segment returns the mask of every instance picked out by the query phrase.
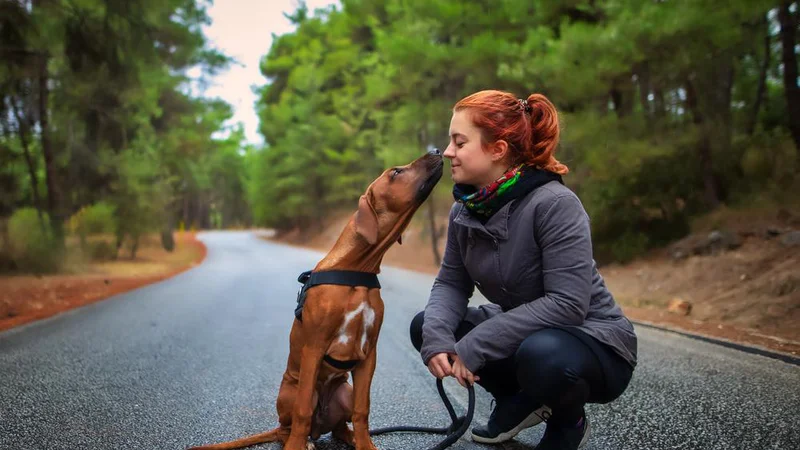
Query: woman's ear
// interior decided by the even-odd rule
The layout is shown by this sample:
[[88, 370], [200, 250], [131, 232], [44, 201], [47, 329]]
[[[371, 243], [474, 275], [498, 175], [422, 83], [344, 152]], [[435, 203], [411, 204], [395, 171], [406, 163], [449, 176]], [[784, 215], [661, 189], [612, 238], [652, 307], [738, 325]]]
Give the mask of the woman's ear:
[[493, 161], [499, 161], [503, 160], [507, 158], [509, 153], [509, 147], [508, 143], [504, 140], [499, 140], [491, 144], [489, 148], [489, 152], [491, 157]]

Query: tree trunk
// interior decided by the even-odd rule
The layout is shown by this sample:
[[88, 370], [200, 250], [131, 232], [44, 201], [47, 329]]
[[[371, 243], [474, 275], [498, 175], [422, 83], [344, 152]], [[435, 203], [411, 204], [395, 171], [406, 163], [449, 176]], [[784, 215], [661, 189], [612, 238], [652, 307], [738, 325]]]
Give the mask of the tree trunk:
[[701, 178], [703, 182], [704, 192], [704, 198], [708, 206], [712, 209], [716, 209], [720, 204], [719, 196], [714, 175], [710, 136], [707, 129], [705, 116], [701, 111], [698, 102], [697, 93], [692, 82], [687, 79], [686, 86], [686, 97], [687, 109], [691, 111], [693, 123], [698, 126], [700, 133], [700, 140], [698, 143], [698, 155], [700, 164]]
[[649, 98], [651, 90], [649, 64], [645, 61], [640, 66], [637, 71], [637, 80], [639, 88], [639, 96], [643, 114], [645, 118], [649, 128], [652, 132], [652, 120], [653, 116], [651, 104]]
[[33, 202], [38, 214], [39, 221], [42, 231], [46, 233], [46, 225], [42, 213], [42, 206], [39, 198], [38, 185], [38, 177], [36, 176], [35, 165], [30, 152], [29, 138], [30, 134], [30, 127], [28, 123], [27, 118], [23, 118], [14, 99], [10, 99], [14, 115], [18, 125], [18, 132], [24, 156], [31, 181]]
[[[431, 237], [432, 253], [436, 267], [441, 266], [441, 256], [439, 251], [438, 238], [435, 216], [435, 210], [434, 195], [432, 191], [427, 200], [427, 209], [429, 233]], [[427, 130], [424, 126], [419, 133], [419, 140], [420, 146], [425, 152], [430, 145], [433, 145], [428, 142]]]
[[131, 260], [135, 260], [138, 249], [140, 235], [137, 233], [132, 236], [132, 240], [133, 240], [131, 249], [130, 258]]
[[762, 102], [766, 93], [766, 82], [769, 66], [771, 59], [771, 36], [769, 30], [769, 19], [765, 16], [764, 25], [765, 36], [764, 41], [764, 55], [762, 64], [760, 70], [759, 79], [757, 87], [756, 95], [750, 119], [747, 128], [748, 135], [752, 135], [755, 131]]
[[797, 82], [798, 74], [797, 57], [795, 52], [796, 38], [796, 25], [790, 7], [793, 2], [784, 0], [781, 3], [778, 10], [778, 17], [780, 25], [780, 34], [782, 46], [782, 56], [784, 85], [786, 97], [790, 132], [793, 138], [798, 155], [798, 161], [800, 161], [800, 89]]
[[122, 229], [121, 227], [118, 227], [116, 234], [115, 253], [113, 258], [114, 260], [118, 259], [119, 255], [119, 252], [124, 242], [125, 233]]
[[635, 94], [634, 91], [635, 87], [630, 81], [630, 74], [624, 74], [626, 75], [615, 79], [609, 92], [614, 108], [615, 112], [620, 119], [631, 114], [633, 110], [634, 98]]
[[431, 239], [432, 251], [436, 267], [441, 266], [441, 256], [439, 250], [439, 234], [436, 226], [435, 215], [435, 205], [433, 193], [432, 192], [427, 201], [428, 205], [428, 222]]
[[[48, 200], [47, 204], [52, 228], [57, 245], [64, 246], [63, 220], [61, 206], [61, 192], [57, 177], [56, 159], [50, 138], [49, 119], [49, 80], [48, 67], [49, 57], [44, 51], [40, 58], [38, 70], [38, 106], [41, 146], [45, 164], [46, 185], [48, 194]], [[41, 8], [45, 0], [33, 0], [33, 9]]]
[[623, 96], [621, 91], [615, 87], [612, 87], [609, 92], [609, 95], [613, 106], [614, 112], [618, 117], [623, 117]]
[[182, 212], [183, 230], [181, 231], [186, 231], [190, 229], [189, 216], [189, 193], [184, 191], [183, 196], [183, 207]]
[[663, 90], [659, 87], [656, 86], [654, 89], [654, 116], [656, 120], [660, 120], [666, 117], [667, 108]]
[[49, 94], [47, 64], [47, 58], [44, 58], [40, 68], [39, 81], [39, 114], [41, 145], [45, 163], [46, 184], [48, 193], [48, 209], [50, 216], [51, 224], [56, 240], [59, 245], [63, 245], [64, 241], [63, 226], [63, 219], [61, 209], [61, 194], [59, 184], [56, 178], [56, 164], [54, 152], [51, 146], [48, 113], [48, 102]]

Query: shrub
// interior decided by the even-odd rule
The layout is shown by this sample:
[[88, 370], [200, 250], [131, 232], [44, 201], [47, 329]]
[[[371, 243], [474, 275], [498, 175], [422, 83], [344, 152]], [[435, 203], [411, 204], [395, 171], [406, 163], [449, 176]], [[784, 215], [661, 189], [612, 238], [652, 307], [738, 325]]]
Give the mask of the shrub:
[[53, 272], [59, 269], [63, 254], [52, 235], [49, 219], [46, 213], [42, 213], [42, 222], [35, 208], [23, 208], [16, 211], [11, 217], [8, 224], [8, 232], [12, 259], [20, 270], [37, 273]]
[[94, 261], [112, 260], [116, 258], [117, 251], [114, 245], [104, 240], [97, 240], [99, 241], [94, 241], [88, 244], [88, 256]]
[[99, 234], [114, 234], [117, 228], [117, 224], [114, 207], [109, 203], [102, 201], [83, 208], [73, 215], [70, 219], [70, 228], [81, 237], [83, 243], [87, 236]]

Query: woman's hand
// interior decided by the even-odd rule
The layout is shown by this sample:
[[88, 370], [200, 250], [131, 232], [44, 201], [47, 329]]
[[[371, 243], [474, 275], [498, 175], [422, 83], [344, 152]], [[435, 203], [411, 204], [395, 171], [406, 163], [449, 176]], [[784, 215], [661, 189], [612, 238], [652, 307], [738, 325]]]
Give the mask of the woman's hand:
[[452, 370], [454, 376], [463, 387], [474, 384], [474, 382], [479, 380], [480, 378], [468, 370], [461, 359], [455, 354], [451, 356], [453, 356], [454, 362]]
[[442, 379], [447, 376], [452, 376], [452, 367], [450, 363], [449, 358], [451, 354], [445, 353], [438, 353], [431, 358], [428, 363], [428, 368], [431, 373], [438, 379]]

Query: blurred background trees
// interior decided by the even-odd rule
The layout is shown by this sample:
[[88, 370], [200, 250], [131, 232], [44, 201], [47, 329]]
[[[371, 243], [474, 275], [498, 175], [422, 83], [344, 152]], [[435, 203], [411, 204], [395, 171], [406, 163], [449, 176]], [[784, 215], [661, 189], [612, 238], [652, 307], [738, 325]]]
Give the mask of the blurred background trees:
[[[343, 0], [338, 7], [313, 11], [301, 5], [290, 17], [296, 31], [277, 37], [262, 59], [261, 70], [266, 79], [257, 104], [265, 146], [247, 145], [240, 127], [227, 125], [232, 107], [219, 100], [194, 96], [186, 89], [188, 68], [200, 66], [205, 78], [226, 67], [228, 58], [208, 46], [199, 26], [206, 22], [205, 2], [188, 0], [0, 0], [0, 217], [6, 218], [6, 236], [16, 220], [33, 240], [62, 247], [66, 235], [92, 229], [113, 230], [118, 248], [145, 233], [180, 227], [213, 228], [256, 225], [286, 229], [315, 227], [338, 210], [351, 208], [360, 193], [387, 166], [408, 162], [431, 146], [446, 147], [451, 106], [463, 96], [481, 89], [506, 89], [522, 97], [536, 91], [547, 95], [561, 111], [563, 128], [559, 158], [573, 170], [565, 182], [580, 195], [592, 218], [596, 253], [603, 260], [624, 260], [686, 234], [692, 217], [724, 205], [797, 197], [800, 165], [800, 93], [797, 63], [798, 3], [784, 0], [604, 0]], [[445, 176], [430, 203], [430, 215], [449, 206], [451, 181]], [[89, 211], [109, 223], [102, 226], [84, 224]]]
[[245, 190], [241, 150], [241, 132], [231, 131], [225, 139], [214, 138], [214, 133], [224, 131], [223, 123], [231, 116], [230, 106], [218, 100], [193, 97], [187, 87], [191, 81], [185, 72], [199, 66], [206, 77], [225, 67], [229, 58], [209, 48], [200, 28], [207, 20], [203, 3], [190, 0], [92, 0], [70, 1], [48, 0], [0, 1], [0, 159], [2, 163], [0, 170], [0, 217], [11, 218], [9, 225], [22, 221], [29, 236], [23, 240], [10, 225], [5, 236], [15, 247], [15, 262], [45, 241], [56, 255], [70, 233], [77, 233], [84, 245], [87, 233], [108, 233], [115, 237], [117, 250], [127, 241], [133, 257], [141, 234], [175, 227], [181, 220], [186, 227], [210, 227], [215, 216], [220, 225], [249, 221], [242, 194]]
[[[559, 157], [573, 169], [566, 182], [580, 194], [592, 218], [597, 252], [606, 259], [625, 259], [687, 233], [690, 217], [725, 204], [747, 201], [765, 193], [770, 196], [795, 195], [800, 144], [792, 133], [800, 102], [791, 100], [797, 91], [797, 3], [785, 2], [700, 0], [696, 1], [584, 0], [557, 1], [343, 0], [341, 9], [311, 12], [301, 7], [293, 17], [298, 31], [278, 38], [263, 62], [263, 72], [271, 82], [261, 92], [262, 131], [270, 147], [258, 155], [261, 169], [252, 179], [279, 198], [302, 207], [277, 210], [251, 201], [258, 222], [279, 227], [303, 224], [336, 208], [343, 198], [350, 200], [385, 166], [406, 162], [429, 146], [446, 147], [451, 107], [459, 98], [481, 89], [506, 89], [522, 97], [534, 91], [546, 94], [561, 109], [564, 132]], [[439, 190], [447, 207], [448, 177]], [[302, 177], [294, 176], [299, 167], [308, 168]]]

